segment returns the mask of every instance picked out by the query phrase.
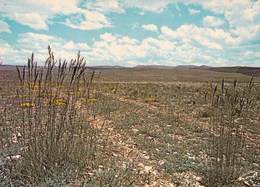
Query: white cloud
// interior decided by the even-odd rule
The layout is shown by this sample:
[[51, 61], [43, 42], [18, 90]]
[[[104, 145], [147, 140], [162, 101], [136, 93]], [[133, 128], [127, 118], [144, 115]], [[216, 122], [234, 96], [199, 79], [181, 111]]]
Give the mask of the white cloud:
[[200, 10], [188, 8], [188, 11], [190, 15], [195, 15], [200, 13]]
[[23, 25], [25, 25], [37, 30], [44, 29], [48, 29], [47, 22], [59, 14], [66, 15], [68, 15], [74, 12], [78, 12], [77, 4], [77, 0], [66, 1], [58, 0], [52, 1], [54, 0], [37, 1], [39, 0], [24, 0], [22, 1], [18, 0], [14, 0], [12, 1], [8, 1], [5, 3], [1, 3], [0, 6], [0, 12], [3, 17], [6, 17], [19, 23]]
[[[64, 1], [62, 0], [46, 0], [42, 1], [36, 0], [22, 0], [24, 1], [16, 0], [12, 0], [5, 3], [0, 3], [0, 10], [1, 16], [6, 17], [19, 23], [30, 27], [36, 30], [47, 30], [48, 26], [55, 17], [62, 15], [69, 16], [64, 22], [60, 22], [70, 27], [83, 30], [95, 30], [100, 28], [107, 27], [111, 25], [107, 17], [103, 13], [95, 11], [90, 11], [86, 9], [80, 8], [78, 7], [79, 1], [77, 0]], [[83, 19], [76, 19], [81, 17]]]
[[67, 1], [61, 0], [46, 0], [42, 1], [32, 0], [26, 0], [24, 1], [29, 1], [31, 3], [35, 3], [33, 4], [38, 5], [47, 9], [47, 8], [50, 9], [50, 12], [55, 13], [63, 13], [61, 14], [68, 15], [77, 12], [79, 10], [78, 5], [79, 4], [79, 0], [71, 0]]
[[[135, 8], [139, 8], [143, 15], [147, 11], [159, 13], [166, 9], [169, 4], [173, 4], [177, 7], [178, 3], [182, 3], [186, 5], [201, 5], [203, 9], [211, 11], [216, 14], [223, 14], [225, 20], [231, 28], [232, 34], [238, 35], [239, 40], [242, 42], [248, 42], [259, 38], [260, 29], [258, 25], [260, 17], [260, 1], [240, 0], [225, 0], [221, 1], [211, 0], [188, 0], [184, 2], [177, 0], [149, 0], [145, 1], [133, 0], [106, 0], [102, 1], [94, 0], [85, 3], [86, 7], [79, 7], [80, 0], [72, 0], [68, 1], [58, 0], [47, 0], [43, 1], [35, 0], [15, 0], [9, 1], [5, 0], [7, 3], [0, 3], [0, 13], [3, 18], [7, 18], [15, 21], [19, 23], [30, 27], [36, 30], [47, 30], [49, 24], [53, 23], [55, 17], [61, 18], [63, 14], [69, 18], [58, 22], [75, 29], [88, 30], [96, 30], [101, 28], [112, 27], [110, 20], [104, 14], [112, 12], [121, 13], [125, 13], [124, 9], [133, 7]], [[219, 26], [223, 23], [219, 18], [206, 17], [204, 21], [206, 26], [210, 24], [213, 28]], [[200, 10], [189, 8], [188, 10], [191, 15], [197, 14]]]
[[138, 12], [139, 15], [144, 16], [145, 14], [145, 12]]
[[214, 0], [189, 0], [184, 3], [186, 4], [194, 4], [201, 5], [204, 9], [209, 10], [217, 14], [224, 14], [225, 12], [226, 11], [236, 7], [244, 7], [244, 8], [249, 4], [251, 4], [250, 0], [224, 0], [220, 1]]
[[203, 18], [203, 23], [205, 26], [214, 27], [218, 27], [224, 24], [224, 21], [220, 18], [212, 16], [207, 16]]
[[121, 7], [120, 3], [116, 0], [102, 0], [104, 1], [100, 1], [88, 2], [87, 1], [86, 6], [88, 9], [102, 12], [107, 13], [113, 12], [120, 13], [125, 13], [125, 10]]
[[87, 52], [87, 57], [92, 65], [102, 64], [119, 65], [128, 65], [132, 66], [140, 64], [148, 64], [167, 65], [190, 64], [194, 62], [200, 62], [204, 64], [214, 64], [217, 59], [219, 64], [221, 61], [218, 52], [212, 50], [202, 49], [194, 46], [188, 43], [179, 43], [175, 41], [171, 41], [166, 38], [161, 38], [161, 39], [149, 37], [139, 41], [133, 38], [128, 38], [128, 40], [136, 42], [122, 42], [127, 37], [120, 35], [114, 35], [110, 33], [105, 33], [100, 36], [100, 40], [94, 42], [91, 51]]
[[[122, 6], [126, 8], [129, 7], [133, 7], [141, 9], [143, 11], [147, 11], [159, 13], [166, 9], [169, 4], [183, 3], [188, 6], [191, 5], [199, 5], [204, 9], [212, 12], [215, 14], [221, 14], [224, 16], [224, 20], [228, 23], [231, 28], [230, 31], [234, 34], [238, 36], [238, 40], [242, 43], [244, 42], [246, 43], [255, 40], [260, 40], [260, 29], [259, 25], [260, 15], [260, 1], [242, 0], [223, 0], [219, 1], [215, 0], [189, 0], [185, 1], [175, 0], [149, 0], [145, 1], [131, 0], [123, 0], [119, 2], [121, 2]], [[205, 24], [210, 24], [212, 28], [219, 26], [223, 24], [223, 19], [221, 22], [220, 18], [215, 17], [216, 19], [208, 17], [205, 21]], [[200, 10], [192, 9], [188, 9], [189, 13], [192, 15], [196, 14]]]
[[183, 25], [178, 28], [179, 29], [173, 30], [172, 30], [165, 26], [161, 27], [161, 33], [160, 38], [177, 39], [181, 41], [179, 42], [186, 43], [190, 43], [195, 42], [201, 45], [209, 48], [218, 49], [223, 49], [223, 46], [235, 44], [238, 42], [237, 38], [233, 38], [230, 33], [227, 32], [221, 29], [201, 28], [194, 25]]
[[126, 36], [118, 35], [114, 35], [110, 33], [105, 33], [100, 35], [100, 39], [99, 41], [95, 41], [93, 42], [92, 51], [87, 54], [87, 55], [90, 60], [90, 61], [100, 63], [100, 62], [105, 63], [121, 62], [132, 58], [141, 58], [145, 57], [145, 55], [141, 48], [138, 40]]
[[139, 41], [133, 38], [129, 38], [128, 36], [114, 35], [111, 33], [103, 33], [105, 34], [101, 34], [100, 37], [102, 40], [108, 43], [116, 42], [120, 44], [128, 44], [133, 45], [138, 43]]
[[250, 48], [244, 54], [243, 47], [237, 48], [233, 47], [237, 45], [237, 39], [232, 37], [229, 33], [221, 29], [201, 28], [194, 25], [184, 25], [175, 30], [172, 30], [165, 26], [161, 28], [161, 35], [157, 38], [149, 37], [139, 41], [136, 39], [125, 36], [108, 33], [101, 34], [99, 39], [93, 41], [90, 49], [85, 54], [91, 65], [115, 65], [132, 66], [142, 64], [172, 65], [185, 64], [198, 64], [202, 65], [204, 64], [214, 66], [223, 66], [240, 64], [241, 65], [253, 65], [257, 64], [259, 58], [256, 53], [252, 52]]
[[[221, 42], [218, 41], [228, 37], [228, 34], [220, 30], [200, 28], [192, 25], [186, 25], [186, 27], [173, 30], [166, 27], [161, 27], [162, 33], [159, 38], [150, 37], [140, 40], [126, 36], [109, 33], [101, 34], [99, 38], [92, 41], [92, 44], [82, 43], [77, 43], [73, 41], [67, 41], [61, 38], [45, 34], [29, 33], [19, 34], [17, 44], [11, 47], [8, 43], [0, 39], [0, 54], [5, 64], [14, 62], [21, 64], [26, 63], [26, 58], [30, 56], [32, 51], [34, 51], [36, 60], [43, 64], [47, 56], [47, 45], [51, 45], [55, 55], [56, 59], [60, 58], [69, 60], [76, 57], [77, 51], [80, 50], [83, 57], [87, 59], [89, 65], [128, 65], [132, 66], [140, 64], [174, 65], [183, 64], [204, 64], [218, 66], [231, 65], [241, 63], [240, 65], [254, 65], [258, 63], [259, 59], [259, 54], [255, 53], [256, 49], [252, 50], [253, 46], [247, 47], [246, 51], [243, 47], [233, 47], [236, 45], [231, 43], [225, 45], [225, 50], [211, 50], [220, 48]], [[188, 33], [194, 33], [194, 36], [186, 38], [185, 35]], [[198, 32], [204, 33], [198, 36]], [[204, 37], [205, 32], [209, 34]], [[195, 44], [200, 42], [200, 46]]]
[[124, 7], [128, 7], [133, 8], [133, 7], [138, 8], [142, 10], [147, 11], [158, 13], [161, 13], [167, 6], [170, 2], [170, 0], [150, 0], [146, 1], [134, 0], [122, 0], [121, 2]]
[[139, 41], [137, 39], [131, 38], [127, 36], [122, 36], [124, 37], [119, 37], [117, 40], [119, 44], [125, 44], [134, 45], [139, 43]]
[[68, 41], [70, 42], [66, 42], [63, 46], [63, 48], [67, 49], [68, 50], [78, 50], [76, 49], [81, 50], [88, 50], [91, 48], [85, 43], [75, 43], [72, 41]]
[[3, 60], [5, 64], [11, 64], [15, 62], [18, 64], [26, 64], [26, 58], [30, 56], [33, 51], [35, 54], [35, 58], [40, 64], [44, 63], [48, 55], [47, 46], [50, 45], [53, 50], [56, 59], [64, 59], [69, 60], [76, 57], [77, 53], [80, 49], [82, 56], [86, 56], [86, 52], [90, 50], [90, 47], [85, 43], [76, 43], [72, 41], [67, 41], [61, 38], [49, 35], [29, 32], [30, 33], [26, 33], [20, 34], [18, 36], [17, 44], [13, 46], [9, 45], [5, 40], [0, 39], [0, 55]]
[[158, 29], [156, 25], [152, 24], [147, 24], [149, 25], [142, 25], [142, 28], [145, 30], [156, 32], [157, 32]]
[[[241, 6], [235, 6], [231, 8], [233, 9], [228, 9], [225, 13], [225, 17], [226, 17], [232, 30], [240, 39], [242, 43], [245, 42], [256, 40], [260, 41], [260, 26], [259, 22], [260, 18], [260, 1], [256, 1], [254, 4], [250, 3], [239, 5]], [[240, 15], [238, 19], [237, 14], [239, 12]]]
[[41, 34], [29, 32], [30, 33], [25, 33], [19, 34], [18, 38], [17, 43], [20, 49], [25, 49], [33, 51], [34, 50], [41, 50], [45, 48], [49, 45], [53, 46], [53, 48], [55, 44], [59, 44], [63, 42], [63, 39], [58, 37], [53, 36], [44, 34]]
[[6, 56], [11, 54], [10, 53], [12, 50], [12, 48], [7, 42], [0, 38], [0, 53], [1, 57], [8, 57]]
[[14, 20], [17, 21], [17, 22], [30, 27], [34, 29], [39, 30], [44, 29], [42, 30], [47, 30], [48, 28], [45, 18], [43, 17], [38, 13], [30, 12], [32, 13], [13, 13], [9, 18]]
[[[25, 54], [19, 50], [14, 49], [13, 46], [12, 46], [4, 40], [0, 38], [0, 59], [3, 63], [4, 64], [12, 64], [16, 63], [17, 64], [21, 63], [25, 64], [26, 62], [27, 57], [30, 57], [28, 56], [22, 56]], [[26, 57], [25, 58], [21, 60], [22, 57]]]
[[2, 32], [11, 33], [10, 26], [5, 22], [1, 20], [0, 21], [0, 32]]
[[143, 45], [155, 46], [161, 48], [159, 49], [174, 50], [176, 48], [175, 44], [167, 40], [159, 40], [155, 38], [150, 37], [145, 39], [142, 42]]
[[106, 42], [112, 42], [116, 41], [116, 37], [111, 34], [112, 33], [103, 33], [105, 34], [101, 34], [100, 37], [102, 39]]
[[202, 0], [204, 1], [198, 0], [189, 0], [184, 2], [186, 3], [184, 4], [191, 4], [200, 5], [206, 10], [212, 11], [213, 13], [218, 14], [223, 14], [225, 18], [225, 19], [231, 28], [232, 33], [237, 35], [240, 42], [246, 42], [254, 40], [260, 40], [260, 34], [259, 36], [260, 30], [259, 26], [260, 14], [260, 1], [242, 0], [224, 0], [220, 1], [212, 0]]
[[63, 24], [72, 28], [83, 30], [95, 30], [106, 27], [111, 27], [111, 24], [107, 17], [100, 13], [95, 11], [81, 10], [76, 15], [72, 15], [68, 18], [67, 18], [65, 22], [60, 22]]
[[204, 46], [209, 48], [214, 49], [222, 50], [223, 48], [221, 44], [211, 41], [207, 38], [199, 35], [195, 35], [193, 38], [195, 41]]

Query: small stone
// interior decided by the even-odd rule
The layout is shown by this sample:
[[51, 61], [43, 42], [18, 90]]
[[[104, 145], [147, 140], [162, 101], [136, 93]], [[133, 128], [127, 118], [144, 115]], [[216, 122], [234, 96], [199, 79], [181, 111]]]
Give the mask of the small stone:
[[202, 178], [198, 176], [195, 176], [195, 180], [199, 182], [203, 179]]
[[117, 157], [119, 155], [115, 153], [111, 153], [113, 154], [113, 156]]
[[252, 164], [256, 167], [260, 166], [258, 165], [260, 164], [254, 163]]
[[19, 132], [18, 131], [17, 136], [18, 138], [22, 137], [21, 133]]
[[15, 155], [7, 157], [7, 160], [17, 160], [21, 158], [21, 155]]
[[152, 166], [145, 166], [144, 169], [145, 172], [148, 173], [152, 170]]
[[166, 162], [162, 160], [160, 162], [159, 160], [159, 165], [162, 165]]

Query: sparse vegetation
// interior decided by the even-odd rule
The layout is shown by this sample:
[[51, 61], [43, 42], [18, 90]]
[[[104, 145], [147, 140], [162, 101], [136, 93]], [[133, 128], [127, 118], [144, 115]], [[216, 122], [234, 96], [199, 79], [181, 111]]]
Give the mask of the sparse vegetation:
[[220, 90], [216, 85], [214, 90], [212, 102], [212, 111], [211, 124], [212, 132], [209, 143], [209, 177], [209, 186], [218, 186], [234, 184], [234, 182], [247, 168], [250, 163], [244, 158], [248, 151], [246, 148], [247, 143], [245, 139], [246, 137], [246, 127], [252, 118], [251, 112], [252, 113], [254, 106], [254, 93], [253, 78], [247, 85], [241, 87], [235, 80], [233, 84], [226, 85], [223, 79]]
[[[19, 83], [13, 100], [5, 103], [6, 107], [10, 107], [8, 115], [4, 116], [2, 122], [2, 130], [8, 133], [5, 140], [5, 148], [12, 148], [12, 152], [8, 153], [13, 156], [19, 156], [21, 159], [7, 161], [5, 164], [5, 171], [9, 172], [8, 179], [6, 185], [11, 185], [10, 181], [15, 184], [40, 184], [56, 178], [61, 174], [66, 175], [65, 171], [69, 168], [86, 168], [95, 158], [95, 147], [96, 133], [83, 118], [88, 115], [82, 113], [79, 101], [80, 97], [86, 97], [89, 85], [91, 81], [85, 80], [85, 63], [78, 53], [78, 58], [70, 63], [64, 62], [59, 62], [57, 70], [55, 66], [56, 62], [50, 47], [49, 49], [49, 56], [44, 67], [38, 67], [33, 55], [28, 61], [28, 66], [21, 69], [17, 68]], [[84, 88], [85, 92], [79, 92], [79, 88]], [[73, 93], [78, 94], [66, 94], [66, 92]]]
[[[25, 67], [17, 67], [17, 72], [11, 71], [1, 71], [0, 110], [0, 186], [162, 186], [233, 186], [259, 185], [259, 145], [259, 101], [260, 79], [256, 78], [253, 83], [249, 77], [237, 74], [209, 73], [205, 70], [190, 70], [186, 75], [184, 71], [179, 72], [175, 70], [135, 70], [123, 69], [110, 72], [106, 71], [100, 75], [89, 70], [80, 56], [70, 62], [56, 61], [49, 47], [49, 56], [44, 67], [38, 66], [32, 55]], [[228, 81], [220, 83], [224, 75]], [[195, 77], [190, 83], [190, 72]], [[239, 85], [237, 82], [231, 83], [235, 79], [240, 80]]]

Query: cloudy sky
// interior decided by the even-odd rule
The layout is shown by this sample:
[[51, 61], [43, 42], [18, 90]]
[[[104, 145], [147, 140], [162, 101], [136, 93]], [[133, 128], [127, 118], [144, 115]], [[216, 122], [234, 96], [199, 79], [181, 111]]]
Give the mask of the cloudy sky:
[[75, 58], [77, 51], [80, 50], [83, 57], [85, 57], [89, 65], [114, 65], [131, 66], [148, 64], [161, 65], [185, 65], [192, 64], [196, 65], [225, 66], [239, 65], [244, 66], [260, 66], [260, 0], [255, 0], [128, 0], [0, 0], [0, 60], [7, 64], [24, 64], [33, 50], [38, 62], [43, 63], [47, 55], [47, 46], [50, 45], [54, 51], [57, 58], [68, 59]]

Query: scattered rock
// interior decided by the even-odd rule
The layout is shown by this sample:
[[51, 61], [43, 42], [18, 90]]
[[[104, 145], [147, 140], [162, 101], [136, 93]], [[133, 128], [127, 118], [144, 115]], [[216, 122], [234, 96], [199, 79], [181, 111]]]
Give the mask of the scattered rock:
[[12, 155], [14, 156], [9, 156], [5, 159], [10, 160], [17, 160], [21, 158], [21, 155]]
[[238, 180], [237, 181], [244, 184], [245, 185], [251, 187], [259, 187], [260, 185], [260, 176], [259, 171], [251, 171], [247, 173], [238, 178]]
[[150, 173], [152, 169], [152, 166], [146, 166], [145, 165], [144, 170], [146, 173]]

